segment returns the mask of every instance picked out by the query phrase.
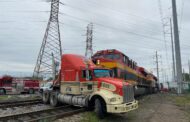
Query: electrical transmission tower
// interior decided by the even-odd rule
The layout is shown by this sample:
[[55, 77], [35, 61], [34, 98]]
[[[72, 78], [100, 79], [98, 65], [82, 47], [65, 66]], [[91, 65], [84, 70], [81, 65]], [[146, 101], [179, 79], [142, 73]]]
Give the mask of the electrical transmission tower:
[[60, 65], [61, 58], [62, 52], [60, 35], [59, 24], [58, 13], [59, 15], [59, 0], [52, 0], [51, 3], [51, 8], [50, 17], [48, 23], [43, 40], [40, 50], [37, 60], [33, 75], [33, 77], [38, 78], [55, 78], [56, 74], [57, 76], [58, 71], [57, 71]]
[[[170, 22], [169, 18], [164, 16], [162, 2], [161, 0], [158, 0], [158, 4], [160, 15], [160, 17], [162, 25], [163, 37], [165, 45], [164, 44], [165, 48], [165, 57], [166, 61], [165, 64], [168, 69], [171, 67], [169, 67], [169, 63], [168, 48], [167, 41], [170, 40], [170, 36], [167, 35], [171, 32], [167, 32], [170, 31], [170, 27], [169, 23], [170, 25], [169, 21]], [[168, 72], [165, 73], [168, 74]]]
[[[171, 53], [172, 57], [171, 55], [172, 59], [172, 67], [171, 65], [172, 69], [172, 81], [176, 81], [176, 72], [175, 68], [176, 70], [175, 65], [175, 58], [174, 49], [175, 51], [174, 45], [173, 30], [172, 22], [171, 18], [166, 18], [165, 17], [163, 26], [164, 30], [164, 36], [165, 42], [167, 40], [171, 40]], [[168, 62], [169, 58], [168, 60], [168, 54], [166, 54], [167, 58], [167, 65], [169, 66]]]
[[89, 23], [91, 24], [88, 24], [87, 29], [86, 38], [87, 36], [86, 41], [86, 48], [85, 57], [88, 59], [90, 59], [93, 54], [92, 44], [93, 34], [93, 23]]

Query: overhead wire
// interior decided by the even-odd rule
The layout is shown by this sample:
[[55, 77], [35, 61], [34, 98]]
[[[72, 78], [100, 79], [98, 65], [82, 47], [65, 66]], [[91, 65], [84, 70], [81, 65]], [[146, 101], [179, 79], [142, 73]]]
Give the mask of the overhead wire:
[[[82, 13], [86, 12], [84, 13], [91, 13], [95, 15], [96, 14], [97, 14], [97, 13], [98, 12], [95, 13], [91, 11], [92, 12], [87, 11], [83, 8], [76, 7], [71, 5], [65, 4], [65, 6], [75, 9], [82, 11], [84, 12]], [[137, 22], [135, 24], [133, 20], [133, 22], [129, 22], [129, 19], [127, 22], [126, 19], [123, 19], [119, 17], [116, 19], [120, 19], [117, 21], [121, 22], [121, 20], [125, 23], [121, 23], [124, 24], [133, 25], [137, 27], [142, 25], [143, 24], [138, 25]], [[152, 28], [153, 27], [149, 25], [151, 24], [147, 24], [145, 25], [145, 24], [142, 26], [147, 26], [148, 27], [143, 27], [143, 30], [145, 30], [145, 29], [149, 31], [150, 32], [155, 32], [153, 33], [157, 32], [156, 33], [160, 32], [157, 30], [156, 32], [156, 30]], [[102, 13], [104, 13], [102, 12], [100, 13], [98, 13], [98, 14], [104, 16], [106, 16], [106, 18], [107, 18], [111, 17], [109, 15], [108, 17], [109, 13], [103, 15]], [[124, 18], [126, 16], [124, 15], [120, 15]], [[155, 23], [151, 23], [154, 24], [155, 27]], [[143, 22], [138, 22], [141, 23]], [[135, 20], [137, 20], [136, 18]], [[128, 27], [127, 25], [126, 27]]]
[[[121, 33], [126, 34], [125, 31], [125, 30], [118, 29], [120, 30], [117, 29], [119, 28], [113, 28], [115, 27], [108, 26], [95, 22], [94, 23], [94, 24], [99, 26], [99, 27], [111, 29], [111, 30], [116, 31], [123, 32]], [[78, 21], [90, 22], [91, 21], [83, 18], [81, 18], [74, 16], [66, 14], [64, 14], [62, 13], [61, 15], [69, 16], [70, 17], [77, 20]], [[144, 35], [139, 35], [138, 33], [138, 36], [141, 36], [142, 38], [142, 36], [147, 38], [151, 40], [154, 39], [159, 41], [156, 42], [160, 43], [162, 43], [162, 41], [164, 41], [156, 38], [148, 37]], [[137, 35], [137, 33], [132, 33], [133, 36], [134, 34]], [[148, 40], [144, 40], [146, 43], [146, 41], [149, 42]], [[151, 44], [155, 44], [155, 42], [153, 43]], [[171, 44], [168, 42], [167, 42], [167, 43]], [[102, 33], [101, 31], [100, 33]], [[187, 46], [186, 44], [185, 46]]]

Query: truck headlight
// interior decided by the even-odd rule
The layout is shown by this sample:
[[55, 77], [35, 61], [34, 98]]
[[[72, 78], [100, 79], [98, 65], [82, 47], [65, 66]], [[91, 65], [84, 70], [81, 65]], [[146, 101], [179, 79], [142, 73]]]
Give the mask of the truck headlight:
[[116, 102], [116, 98], [114, 97], [115, 98], [110, 98], [109, 101], [112, 102]]

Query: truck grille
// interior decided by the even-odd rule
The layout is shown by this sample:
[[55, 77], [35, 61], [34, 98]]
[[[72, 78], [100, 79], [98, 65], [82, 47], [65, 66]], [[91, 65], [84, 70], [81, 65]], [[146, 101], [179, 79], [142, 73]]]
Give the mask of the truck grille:
[[123, 99], [124, 103], [132, 102], [134, 99], [134, 91], [133, 86], [129, 85], [125, 86], [123, 86]]

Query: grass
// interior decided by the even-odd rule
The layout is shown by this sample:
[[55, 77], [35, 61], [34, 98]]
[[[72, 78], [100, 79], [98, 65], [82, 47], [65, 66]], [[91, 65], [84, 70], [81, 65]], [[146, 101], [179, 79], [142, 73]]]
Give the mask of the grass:
[[8, 98], [8, 96], [0, 96], [0, 100], [7, 100]]
[[186, 95], [176, 96], [174, 96], [172, 97], [173, 101], [177, 104], [175, 105], [183, 107], [186, 106], [190, 106], [190, 94], [184, 94]]
[[175, 101], [178, 106], [184, 106], [189, 104], [190, 106], [190, 95], [188, 96], [179, 96], [175, 98]]
[[186, 112], [187, 116], [189, 119], [190, 121], [190, 93], [183, 95], [176, 96], [178, 95], [169, 96], [171, 97], [169, 99], [174, 102], [177, 106], [181, 107], [181, 109], [182, 109]]
[[[79, 122], [115, 122], [119, 121], [119, 122], [123, 121], [123, 117], [119, 115], [111, 114], [107, 114], [104, 119], [99, 119], [96, 114], [95, 112], [87, 112], [82, 115], [82, 120]], [[135, 116], [135, 112], [131, 112], [127, 113], [127, 118], [124, 119], [127, 121], [132, 121]]]
[[99, 118], [95, 115], [97, 114], [93, 112], [86, 112], [83, 116], [83, 120], [82, 118], [81, 122], [100, 122]]
[[5, 101], [3, 102], [8, 101], [13, 101], [26, 100], [31, 100], [38, 99], [41, 97], [39, 96], [32, 95], [28, 95], [25, 97], [21, 97], [16, 95], [10, 96], [12, 95], [5, 95], [7, 96], [2, 95], [2, 97], [0, 94], [0, 101]]

